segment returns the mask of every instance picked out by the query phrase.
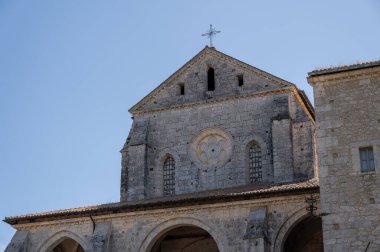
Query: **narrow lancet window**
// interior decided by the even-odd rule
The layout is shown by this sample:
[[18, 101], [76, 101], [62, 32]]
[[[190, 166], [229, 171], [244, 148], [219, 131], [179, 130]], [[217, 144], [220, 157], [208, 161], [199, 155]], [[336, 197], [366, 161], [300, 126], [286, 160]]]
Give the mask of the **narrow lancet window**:
[[208, 91], [214, 91], [215, 89], [215, 82], [214, 69], [210, 67], [208, 70], [207, 74], [208, 76]]
[[260, 181], [262, 178], [262, 158], [261, 149], [259, 145], [255, 142], [250, 146], [248, 156], [249, 154], [249, 179], [250, 183], [257, 182], [255, 181]]
[[237, 76], [238, 80], [238, 86], [243, 86], [244, 84], [244, 82], [243, 75], [239, 75]]
[[175, 162], [173, 158], [169, 156], [166, 159], [163, 166], [163, 194], [166, 195], [174, 195], [175, 193]]
[[183, 83], [181, 83], [180, 85], [179, 83], [180, 95], [185, 95], [185, 87]]

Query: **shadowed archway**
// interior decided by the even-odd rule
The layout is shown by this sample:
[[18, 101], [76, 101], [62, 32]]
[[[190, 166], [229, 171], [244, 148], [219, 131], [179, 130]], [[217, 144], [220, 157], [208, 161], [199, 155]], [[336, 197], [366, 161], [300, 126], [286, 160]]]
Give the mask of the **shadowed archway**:
[[81, 245], [74, 240], [70, 238], [67, 238], [63, 240], [52, 249], [47, 252], [84, 252], [84, 250]]
[[284, 243], [283, 252], [323, 252], [323, 246], [322, 225], [322, 221], [320, 217], [309, 216], [298, 223], [290, 230]]
[[206, 231], [198, 227], [192, 226], [181, 226], [169, 230], [158, 238], [152, 248], [149, 252], [199, 252], [203, 251], [212, 252], [219, 252], [219, 250], [216, 243], [210, 234]]

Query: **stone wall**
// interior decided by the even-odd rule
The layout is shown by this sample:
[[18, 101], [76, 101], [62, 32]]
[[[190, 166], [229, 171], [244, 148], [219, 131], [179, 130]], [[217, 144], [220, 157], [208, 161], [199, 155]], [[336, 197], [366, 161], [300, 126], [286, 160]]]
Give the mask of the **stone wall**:
[[[318, 76], [309, 77], [309, 81], [314, 88], [317, 130], [317, 143], [318, 147], [320, 187], [322, 211], [324, 212], [323, 223], [325, 251], [380, 251], [380, 118], [380, 67], [375, 67], [334, 73]], [[361, 172], [360, 166], [359, 147], [373, 146], [376, 167], [374, 172]]]
[[[23, 251], [34, 252], [49, 251], [66, 237], [77, 241], [86, 251], [93, 252], [97, 251], [128, 252], [150, 252], [151, 247], [168, 231], [174, 228], [189, 225], [200, 228], [208, 232], [217, 244], [220, 252], [241, 251], [255, 251], [259, 252], [274, 251], [281, 251], [282, 245], [287, 234], [293, 225], [308, 215], [305, 209], [305, 195], [295, 195], [225, 203], [140, 211], [116, 214], [109, 214], [101, 216], [94, 216], [95, 227], [89, 217], [73, 218], [67, 218], [62, 220], [38, 222], [26, 224], [21, 224], [14, 226], [21, 232], [23, 237], [28, 236], [28, 247]], [[250, 232], [253, 219], [256, 232]], [[11, 249], [6, 252], [21, 251]]]
[[[213, 189], [217, 189], [249, 184], [248, 169], [248, 149], [253, 140], [261, 146], [262, 162], [262, 182], [281, 182], [313, 177], [313, 148], [312, 144], [313, 126], [309, 118], [303, 112], [303, 117], [295, 116], [302, 113], [293, 111], [299, 109], [299, 105], [289, 106], [292, 102], [292, 96], [290, 92], [283, 93], [229, 100], [218, 103], [203, 104], [192, 107], [176, 109], [171, 109], [135, 116], [133, 125], [129, 136], [127, 145], [128, 155], [123, 155], [123, 170], [128, 170], [128, 183], [122, 183], [122, 200], [131, 200], [161, 196], [163, 191], [163, 178], [162, 169], [165, 158], [168, 154], [173, 157], [176, 165], [175, 176], [175, 190], [177, 194]], [[212, 135], [225, 143], [223, 155], [215, 156], [215, 160], [210, 156], [204, 164], [198, 160], [197, 155], [201, 152], [194, 143], [204, 136]], [[204, 142], [205, 145], [213, 149], [211, 143]]]
[[[231, 96], [231, 95], [252, 93], [278, 89], [287, 86], [280, 82], [286, 82], [269, 74], [230, 57], [219, 52], [213, 49], [207, 48], [186, 64], [165, 82], [163, 87], [158, 87], [159, 90], [149, 95], [144, 99], [140, 109], [147, 110], [152, 110], [170, 106], [184, 104], [192, 102], [202, 101], [206, 99]], [[215, 91], [208, 91], [207, 72], [211, 66], [215, 71]], [[238, 86], [238, 76], [243, 76], [244, 85]], [[180, 95], [180, 84], [184, 85], [185, 95]]]
[[[218, 189], [248, 184], [252, 180], [264, 182], [282, 182], [306, 179], [314, 177], [314, 154], [313, 141], [314, 128], [307, 102], [299, 98], [299, 90], [292, 84], [213, 49], [207, 47], [129, 110], [133, 114], [134, 121], [126, 143], [122, 150], [121, 201], [158, 197], [163, 195], [163, 165], [167, 156], [175, 160], [175, 193], [179, 194], [214, 189]], [[262, 167], [260, 175], [250, 179], [249, 170], [249, 148], [255, 143], [260, 146]], [[208, 91], [208, 71], [211, 67], [215, 71], [215, 90]], [[243, 77], [243, 84], [239, 85], [238, 76]], [[184, 95], [179, 91], [184, 87]]]

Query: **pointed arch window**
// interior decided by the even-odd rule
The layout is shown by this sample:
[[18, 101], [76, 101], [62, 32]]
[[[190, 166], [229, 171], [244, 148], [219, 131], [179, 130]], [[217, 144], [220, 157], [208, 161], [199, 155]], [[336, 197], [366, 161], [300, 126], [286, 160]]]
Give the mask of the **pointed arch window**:
[[260, 181], [262, 178], [262, 156], [261, 149], [258, 143], [255, 142], [250, 145], [248, 153], [249, 159], [249, 179], [250, 183], [257, 182], [255, 181]]
[[215, 89], [215, 75], [214, 70], [211, 66], [208, 70], [207, 74], [208, 78], [208, 91], [214, 91]]
[[164, 162], [163, 169], [163, 194], [166, 195], [174, 195], [175, 193], [175, 163], [174, 159], [170, 156], [168, 156]]

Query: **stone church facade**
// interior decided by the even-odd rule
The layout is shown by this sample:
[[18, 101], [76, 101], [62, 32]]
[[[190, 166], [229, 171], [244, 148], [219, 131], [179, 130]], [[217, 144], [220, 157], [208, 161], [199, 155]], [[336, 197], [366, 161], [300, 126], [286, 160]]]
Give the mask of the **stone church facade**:
[[378, 173], [380, 169], [380, 62], [314, 71], [309, 74], [308, 80], [315, 90], [316, 112], [304, 93], [293, 84], [222, 53], [211, 47], [206, 47], [132, 108], [133, 123], [125, 144], [121, 151], [122, 160], [120, 202], [109, 204], [9, 217], [4, 220], [18, 230], [5, 251], [74, 251], [186, 252], [195, 251], [261, 251], [324, 251], [374, 251], [380, 251], [379, 185]]

